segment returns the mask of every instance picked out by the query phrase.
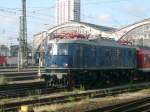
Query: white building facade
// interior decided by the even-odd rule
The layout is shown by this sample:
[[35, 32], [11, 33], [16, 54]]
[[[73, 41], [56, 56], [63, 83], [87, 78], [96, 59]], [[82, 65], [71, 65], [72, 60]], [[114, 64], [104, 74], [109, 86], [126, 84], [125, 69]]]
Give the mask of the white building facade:
[[66, 22], [69, 22], [70, 20], [78, 22], [80, 21], [80, 0], [57, 0], [56, 3], [56, 25], [60, 25]]

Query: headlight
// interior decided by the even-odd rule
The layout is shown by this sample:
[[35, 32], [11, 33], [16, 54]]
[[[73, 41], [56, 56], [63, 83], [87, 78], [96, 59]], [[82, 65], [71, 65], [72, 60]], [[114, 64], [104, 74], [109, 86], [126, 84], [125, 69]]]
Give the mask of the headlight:
[[64, 67], [68, 67], [68, 64], [66, 63], [64, 63]]

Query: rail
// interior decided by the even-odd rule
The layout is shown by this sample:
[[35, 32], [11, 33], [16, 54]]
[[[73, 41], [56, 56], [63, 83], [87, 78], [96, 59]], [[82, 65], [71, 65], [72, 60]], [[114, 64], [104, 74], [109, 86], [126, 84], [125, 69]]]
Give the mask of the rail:
[[15, 84], [1, 85], [0, 88], [0, 99], [9, 98], [13, 97], [17, 97], [18, 95], [18, 97], [24, 95], [30, 91], [31, 90], [35, 90], [39, 89], [44, 88], [46, 87], [46, 83], [41, 81], [37, 82], [33, 82], [24, 84]]
[[74, 92], [68, 92], [68, 94], [55, 96], [52, 97], [44, 95], [42, 98], [42, 95], [36, 99], [24, 101], [15, 102], [11, 103], [1, 104], [0, 106], [2, 110], [8, 111], [16, 109], [22, 105], [35, 105], [33, 106], [39, 105], [43, 105], [59, 103], [65, 103], [70, 101], [69, 99], [70, 97], [74, 99], [74, 101], [82, 100], [84, 98], [88, 96], [90, 98], [95, 98], [107, 96], [111, 95], [118, 94], [122, 93], [127, 92], [135, 91], [143, 89], [148, 88], [150, 87], [150, 83], [144, 83], [140, 84], [135, 84], [131, 85], [121, 86], [110, 88], [100, 89], [96, 90], [92, 90], [77, 92], [78, 93]]
[[132, 101], [128, 101], [123, 103], [112, 105], [111, 105], [97, 109], [92, 110], [88, 111], [85, 112], [95, 112], [99, 111], [104, 112], [138, 112], [140, 111], [138, 110], [143, 111], [147, 112], [145, 111], [149, 112], [147, 111], [150, 110], [150, 97], [146, 97], [138, 99]]

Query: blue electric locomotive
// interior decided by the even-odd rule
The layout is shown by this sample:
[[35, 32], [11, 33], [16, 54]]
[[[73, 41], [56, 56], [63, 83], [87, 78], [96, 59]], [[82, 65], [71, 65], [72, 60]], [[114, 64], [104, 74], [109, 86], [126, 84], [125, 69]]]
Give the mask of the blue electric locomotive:
[[55, 39], [49, 40], [47, 44], [45, 58], [46, 70], [46, 74], [43, 75], [45, 79], [51, 86], [58, 85], [68, 86], [83, 85], [88, 85], [86, 84], [93, 86], [97, 81], [96, 85], [99, 85], [103, 83], [109, 83], [111, 79], [112, 81], [110, 82], [117, 82], [130, 80], [131, 76], [133, 75], [136, 68], [137, 63], [136, 54], [136, 49], [128, 46], [118, 44], [118, 43], [112, 40], [94, 39], [93, 40], [87, 39], [73, 39], [75, 38], [68, 39], [62, 38], [64, 39]]

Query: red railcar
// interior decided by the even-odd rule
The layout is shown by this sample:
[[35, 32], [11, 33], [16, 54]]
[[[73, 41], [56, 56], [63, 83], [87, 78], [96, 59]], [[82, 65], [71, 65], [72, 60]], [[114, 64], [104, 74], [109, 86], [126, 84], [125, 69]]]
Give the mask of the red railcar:
[[0, 66], [5, 65], [6, 65], [7, 60], [5, 56], [0, 56]]
[[146, 72], [150, 72], [150, 50], [137, 49], [137, 54], [138, 64], [137, 62], [139, 70]]

